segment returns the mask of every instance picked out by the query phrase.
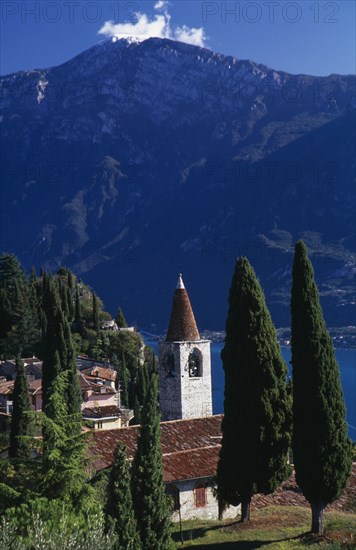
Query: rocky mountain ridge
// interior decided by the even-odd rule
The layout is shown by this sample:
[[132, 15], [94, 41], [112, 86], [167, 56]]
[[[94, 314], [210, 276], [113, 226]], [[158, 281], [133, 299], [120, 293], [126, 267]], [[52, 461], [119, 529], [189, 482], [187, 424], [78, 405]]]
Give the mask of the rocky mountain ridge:
[[1, 132], [3, 164], [1, 247], [15, 251], [25, 263], [55, 269], [63, 263], [83, 275], [104, 298], [107, 307], [120, 302], [129, 318], [146, 328], [163, 328], [168, 320], [171, 296], [177, 272], [183, 271], [200, 327], [213, 330], [223, 329], [227, 295], [235, 257], [243, 253], [250, 258], [265, 289], [275, 322], [286, 327], [288, 323], [288, 303], [293, 243], [303, 236], [311, 250], [328, 322], [333, 325], [354, 324], [355, 230], [354, 154], [355, 126], [355, 76], [317, 77], [287, 74], [260, 65], [166, 39], [151, 39], [140, 43], [105, 41], [58, 67], [12, 74], [1, 78]]

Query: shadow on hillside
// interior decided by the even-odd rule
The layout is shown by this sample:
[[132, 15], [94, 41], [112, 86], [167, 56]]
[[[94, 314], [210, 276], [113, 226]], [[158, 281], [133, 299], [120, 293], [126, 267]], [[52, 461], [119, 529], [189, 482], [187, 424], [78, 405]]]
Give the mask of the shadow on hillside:
[[[202, 543], [202, 544], [198, 546], [194, 545], [195, 544], [190, 545], [185, 542], [184, 550], [203, 548], [206, 550], [253, 550], [270, 545], [272, 550], [275, 543], [279, 543], [281, 542], [295, 540], [301, 537], [287, 537], [289, 538], [274, 540], [245, 541], [239, 541], [223, 542], [206, 544]], [[181, 545], [177, 544], [177, 549], [179, 549]]]
[[[199, 538], [203, 538], [206, 532], [220, 528], [220, 526], [215, 526], [209, 529], [203, 528], [190, 529], [182, 531], [182, 537], [184, 541], [184, 550], [191, 549], [204, 548], [204, 550], [252, 550], [271, 545], [272, 550], [274, 544], [277, 543], [300, 539], [304, 539], [303, 541], [305, 545], [315, 544], [315, 537], [314, 537], [307, 533], [302, 534], [291, 537], [282, 538], [274, 540], [252, 540], [224, 542], [210, 543], [204, 543], [203, 540], [201, 545], [197, 546], [193, 542]], [[173, 538], [177, 544], [177, 549], [181, 548], [181, 536], [179, 532], [174, 533]], [[191, 541], [192, 545], [188, 545]]]

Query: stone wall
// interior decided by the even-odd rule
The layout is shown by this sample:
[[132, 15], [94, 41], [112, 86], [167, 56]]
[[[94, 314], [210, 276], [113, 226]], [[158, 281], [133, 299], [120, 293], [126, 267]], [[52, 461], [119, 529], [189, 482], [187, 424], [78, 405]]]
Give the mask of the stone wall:
[[[217, 520], [219, 514], [217, 501], [212, 492], [212, 488], [207, 486], [206, 493], [206, 505], [197, 507], [195, 501], [195, 488], [198, 483], [202, 483], [209, 484], [209, 479], [200, 479], [198, 480], [194, 480], [180, 481], [173, 484], [179, 491], [179, 496], [181, 516], [182, 520], [197, 519], [204, 519]], [[226, 509], [223, 515], [224, 518], [235, 518], [240, 510], [240, 506], [236, 507], [231, 506]], [[174, 511], [172, 515], [172, 521], [177, 522], [179, 521], [179, 511]]]
[[[206, 340], [199, 340], [188, 342], [159, 342], [159, 364], [160, 386], [160, 406], [162, 413], [162, 420], [171, 420], [185, 418], [197, 418], [212, 415], [212, 393], [211, 374], [210, 341]], [[189, 376], [189, 355], [195, 350], [201, 357], [201, 376], [193, 377]], [[172, 355], [174, 359], [173, 364]]]

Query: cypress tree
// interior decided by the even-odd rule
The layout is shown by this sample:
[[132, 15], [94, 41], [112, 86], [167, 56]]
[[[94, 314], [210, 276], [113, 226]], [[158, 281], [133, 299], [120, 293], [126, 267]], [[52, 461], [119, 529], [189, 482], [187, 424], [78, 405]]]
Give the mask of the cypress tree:
[[67, 399], [68, 388], [70, 384], [70, 371], [66, 370], [59, 373], [53, 381], [45, 412], [42, 415], [43, 442], [42, 481], [42, 487], [44, 494], [50, 498], [64, 498], [69, 497], [75, 500], [82, 490], [85, 474], [84, 446], [83, 437], [80, 430], [80, 423], [76, 414], [70, 415]]
[[134, 401], [133, 409], [134, 413], [134, 423], [137, 424], [141, 424], [141, 413], [142, 407], [139, 400], [137, 395], [136, 394]]
[[122, 311], [120, 307], [119, 306], [118, 311], [115, 320], [116, 323], [119, 328], [126, 328], [127, 326], [126, 320]]
[[44, 272], [42, 287], [42, 307], [44, 315], [43, 332], [43, 356], [42, 379], [43, 409], [46, 413], [46, 410], [53, 382], [62, 369], [60, 353], [63, 353], [63, 341], [64, 337], [63, 333], [62, 316], [58, 291], [52, 276]]
[[338, 366], [335, 356], [331, 339], [326, 328], [321, 308], [312, 265], [308, 257], [305, 244], [300, 240], [296, 245], [293, 269], [293, 278], [291, 302], [292, 332], [293, 400], [293, 454], [297, 482], [306, 498], [311, 505], [312, 513], [312, 532], [321, 534], [323, 530], [323, 511], [326, 505], [340, 496], [346, 485], [350, 475], [351, 463], [351, 442], [347, 434], [346, 413]]
[[291, 402], [286, 386], [287, 368], [282, 358], [275, 329], [265, 302], [263, 292], [252, 268], [246, 258], [240, 258], [237, 262], [229, 295], [229, 307], [226, 325], [226, 336], [222, 356], [225, 380], [224, 418], [222, 424], [223, 437], [217, 472], [218, 494], [219, 501], [234, 505], [241, 503], [241, 522], [248, 521], [250, 517], [250, 507], [251, 497], [256, 493], [268, 494], [274, 491], [289, 474], [289, 468], [287, 463], [291, 434]]
[[83, 477], [83, 444], [81, 440], [81, 397], [74, 350], [69, 324], [67, 319], [61, 308], [61, 302], [57, 284], [51, 275], [44, 273], [43, 278], [43, 308], [45, 316], [43, 344], [44, 354], [42, 372], [43, 406], [43, 485], [45, 493], [49, 496], [54, 497], [75, 496], [79, 494]]
[[145, 375], [146, 369], [146, 365], [142, 365], [138, 364], [138, 370], [137, 368], [138, 374], [137, 395], [139, 403], [143, 406], [145, 399], [147, 391], [147, 379]]
[[43, 377], [42, 381], [43, 403], [43, 410], [47, 413], [47, 406], [52, 389], [53, 382], [61, 372], [68, 371], [68, 385], [66, 389], [66, 398], [69, 414], [73, 414], [80, 415], [81, 396], [77, 371], [75, 354], [69, 325], [68, 321], [61, 308], [61, 302], [58, 290], [58, 286], [50, 275], [44, 273], [43, 282], [43, 308], [46, 319], [43, 342]]
[[0, 337], [2, 349], [0, 354], [14, 357], [23, 351], [26, 353], [31, 353], [36, 340], [39, 336], [36, 330], [36, 322], [34, 318], [30, 302], [30, 285], [27, 279], [19, 261], [15, 256], [9, 254], [5, 254], [0, 257], [0, 282], [1, 300], [0, 298], [1, 318]]
[[13, 399], [13, 409], [11, 423], [9, 455], [11, 459], [22, 460], [28, 460], [31, 456], [31, 447], [28, 438], [32, 433], [30, 415], [30, 406], [29, 389], [24, 364], [18, 356], [16, 362], [17, 373], [14, 386]]
[[140, 550], [141, 546], [133, 506], [129, 465], [126, 458], [126, 447], [120, 442], [118, 442], [115, 449], [114, 458], [109, 477], [105, 507], [106, 526], [107, 532], [114, 522], [114, 528], [117, 538], [115, 542], [115, 548], [118, 550]]
[[99, 317], [98, 302], [96, 294], [93, 292], [92, 296], [93, 316], [92, 320], [94, 329], [97, 333], [99, 330]]
[[67, 320], [63, 319], [64, 348], [65, 354], [63, 358], [64, 362], [61, 370], [68, 370], [68, 386], [67, 397], [68, 413], [71, 415], [76, 415], [76, 421], [75, 425], [80, 431], [81, 417], [81, 393], [79, 385], [79, 378], [76, 363], [76, 358], [69, 324]]
[[158, 374], [152, 374], [142, 415], [142, 425], [138, 443], [137, 451], [134, 462], [133, 474], [133, 493], [135, 510], [142, 546], [147, 550], [166, 550], [172, 548], [172, 544], [170, 532], [170, 515], [164, 486], [160, 437], [160, 419], [158, 405]]
[[73, 290], [73, 276], [71, 271], [69, 269], [68, 271], [67, 280], [68, 282], [68, 286], [70, 290]]
[[58, 285], [59, 293], [61, 301], [61, 308], [68, 319], [69, 317], [69, 310], [67, 298], [67, 288], [60, 277], [56, 280], [58, 281]]
[[36, 285], [37, 281], [37, 278], [35, 266], [32, 265], [31, 269], [30, 280], [31, 284]]
[[83, 327], [83, 320], [81, 306], [79, 292], [79, 288], [77, 284], [75, 292], [75, 326], [77, 331], [81, 332], [81, 331]]
[[120, 380], [121, 384], [121, 396], [122, 402], [128, 409], [129, 407], [129, 373], [125, 362], [124, 355], [122, 355], [122, 360], [121, 367], [119, 371]]

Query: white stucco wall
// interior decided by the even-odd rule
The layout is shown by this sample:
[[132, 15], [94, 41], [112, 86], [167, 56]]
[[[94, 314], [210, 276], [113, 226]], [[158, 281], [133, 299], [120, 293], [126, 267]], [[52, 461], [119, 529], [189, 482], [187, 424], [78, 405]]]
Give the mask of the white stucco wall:
[[[211, 374], [210, 341], [206, 340], [199, 340], [188, 342], [160, 342], [159, 347], [160, 402], [160, 406], [162, 413], [162, 420], [171, 420], [185, 418], [198, 418], [212, 415], [212, 395]], [[201, 355], [202, 369], [201, 376], [197, 377], [189, 377], [189, 356], [196, 349]], [[165, 359], [169, 353], [173, 353], [175, 366], [174, 375], [168, 375], [165, 363]]]
[[[216, 499], [213, 495], [211, 487], [207, 487], [207, 502], [205, 506], [200, 507], [196, 507], [194, 491], [197, 483], [204, 483], [208, 484], [209, 480], [207, 479], [195, 480], [180, 481], [169, 485], [173, 485], [178, 488], [179, 492], [182, 520], [195, 519], [205, 519], [218, 520], [218, 504]], [[224, 518], [234, 518], [240, 513], [240, 506], [236, 507], [231, 506], [226, 509], [223, 515]], [[179, 511], [174, 511], [172, 515], [172, 521], [177, 522], [179, 521]]]

